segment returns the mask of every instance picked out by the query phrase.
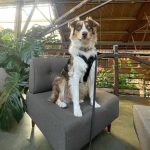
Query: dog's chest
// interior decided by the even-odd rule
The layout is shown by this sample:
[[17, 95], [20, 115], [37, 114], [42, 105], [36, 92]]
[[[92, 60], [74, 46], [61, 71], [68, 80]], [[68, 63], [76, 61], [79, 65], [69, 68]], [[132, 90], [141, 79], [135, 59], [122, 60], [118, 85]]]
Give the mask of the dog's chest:
[[75, 75], [76, 74], [79, 78], [80, 76], [80, 79], [81, 81], [88, 67], [87, 63], [81, 58], [77, 56], [73, 58], [73, 63], [68, 73], [69, 77], [72, 78], [74, 74]]
[[91, 68], [93, 64], [94, 60], [95, 62], [96, 56], [91, 56], [88, 58], [81, 54], [75, 57], [74, 58], [73, 64], [72, 75], [75, 74], [80, 78], [80, 82], [87, 82], [88, 78], [90, 74]]

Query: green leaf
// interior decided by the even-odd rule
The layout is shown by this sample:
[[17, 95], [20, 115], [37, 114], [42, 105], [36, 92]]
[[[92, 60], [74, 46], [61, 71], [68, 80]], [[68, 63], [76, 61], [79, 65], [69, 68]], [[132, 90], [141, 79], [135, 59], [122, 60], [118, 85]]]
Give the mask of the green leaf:
[[13, 119], [12, 118], [12, 114], [10, 110], [7, 106], [7, 102], [6, 101], [5, 106], [4, 104], [0, 110], [0, 128], [4, 130], [7, 130], [11, 127]]
[[21, 56], [21, 59], [24, 63], [29, 64], [30, 64], [31, 59], [32, 57], [36, 57], [40, 55], [41, 53], [42, 55], [43, 48], [44, 50], [42, 42], [40, 40], [31, 38], [27, 37], [29, 38], [26, 38], [26, 42], [23, 43], [23, 48], [22, 48], [20, 56]]
[[23, 115], [26, 110], [26, 103], [22, 95], [22, 94], [27, 92], [28, 88], [29, 74], [29, 65], [32, 58], [33, 57], [38, 57], [42, 54], [45, 47], [43, 46], [52, 47], [53, 47], [53, 44], [51, 44], [59, 41], [56, 34], [52, 34], [47, 37], [43, 38], [41, 36], [42, 31], [46, 28], [45, 27], [39, 26], [35, 26], [28, 30], [28, 31], [21, 41], [19, 41], [15, 37], [15, 33], [11, 30], [5, 29], [7, 30], [0, 31], [0, 67], [3, 67], [6, 71], [8, 75], [8, 77], [5, 84], [3, 88], [0, 92], [0, 128], [5, 129], [9, 129], [12, 125], [14, 121], [19, 122], [23, 116]]
[[20, 89], [19, 84], [21, 84], [21, 82], [23, 82], [19, 73], [15, 72], [11, 72], [9, 76], [6, 81], [6, 83], [2, 91], [2, 93], [0, 97], [0, 127], [3, 129], [7, 129], [7, 126], [9, 129], [9, 126], [6, 125], [11, 122], [8, 121], [16, 120], [18, 122], [20, 121], [24, 113], [25, 109], [25, 107], [23, 105], [22, 91], [18, 89]]
[[6, 52], [2, 52], [0, 55], [0, 67], [5, 67], [3, 66], [7, 63], [8, 55]]

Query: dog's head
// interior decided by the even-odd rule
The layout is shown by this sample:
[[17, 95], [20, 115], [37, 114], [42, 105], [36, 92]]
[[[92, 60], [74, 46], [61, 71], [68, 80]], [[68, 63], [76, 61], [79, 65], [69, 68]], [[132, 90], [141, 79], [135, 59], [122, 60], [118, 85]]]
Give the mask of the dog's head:
[[99, 23], [98, 23], [90, 17], [88, 17], [84, 20], [79, 20], [81, 19], [77, 18], [72, 22], [68, 24], [70, 25], [68, 25], [71, 30], [70, 37], [71, 40], [76, 39], [83, 41], [88, 41], [92, 39], [95, 40], [97, 40], [96, 28], [99, 26]]

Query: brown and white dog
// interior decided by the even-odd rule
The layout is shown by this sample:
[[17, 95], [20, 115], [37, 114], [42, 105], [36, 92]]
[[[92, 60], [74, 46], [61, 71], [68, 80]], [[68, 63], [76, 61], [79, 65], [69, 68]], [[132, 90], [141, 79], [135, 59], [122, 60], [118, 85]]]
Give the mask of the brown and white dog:
[[[95, 44], [97, 41], [97, 33], [96, 29], [99, 24], [90, 17], [88, 17], [84, 20], [81, 20], [78, 18], [69, 24], [69, 28], [71, 29], [70, 37], [71, 43], [69, 49], [69, 53], [71, 54], [71, 58], [68, 62], [68, 63], [61, 73], [60, 76], [57, 76], [54, 81], [53, 84], [52, 94], [50, 98], [50, 101], [55, 102], [58, 106], [63, 108], [67, 106], [68, 99], [71, 99], [73, 103], [73, 110], [74, 114], [77, 118], [82, 116], [82, 112], [80, 106], [80, 96], [83, 91], [85, 91], [83, 85], [87, 85], [89, 93], [90, 100], [91, 106], [93, 103], [93, 97], [94, 83], [95, 59], [97, 54], [95, 46]], [[95, 106], [96, 108], [100, 107], [100, 106], [96, 101]], [[82, 88], [81, 89], [81, 85], [82, 84]]]

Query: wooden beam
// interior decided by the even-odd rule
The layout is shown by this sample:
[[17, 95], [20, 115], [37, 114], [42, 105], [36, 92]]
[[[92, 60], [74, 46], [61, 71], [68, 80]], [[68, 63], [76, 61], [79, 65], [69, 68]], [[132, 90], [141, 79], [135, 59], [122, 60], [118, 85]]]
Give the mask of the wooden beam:
[[[150, 61], [139, 58], [136, 56], [132, 54], [123, 53], [119, 53], [118, 56], [120, 58], [129, 58], [143, 64], [150, 66]], [[112, 53], [108, 53], [104, 54], [100, 54], [99, 53], [98, 58], [113, 58], [114, 56], [114, 54]]]
[[[131, 0], [133, 1], [129, 0], [115, 0], [110, 3], [116, 4], [125, 3], [125, 4], [128, 3], [126, 4], [131, 3], [149, 3], [150, 1], [140, 0]], [[70, 1], [58, 1], [55, 3], [60, 5], [63, 4], [76, 4], [80, 2], [79, 0], [74, 1], [68, 0]], [[92, 5], [97, 4], [98, 0], [96, 3], [96, 1], [92, 1], [86, 4], [88, 5]], [[105, 2], [107, 0], [101, 0], [101, 2]]]
[[150, 21], [146, 13], [144, 13], [149, 26], [150, 26]]
[[134, 32], [140, 31], [141, 29], [145, 29], [146, 28], [148, 24], [144, 24], [144, 25], [136, 29]]
[[[150, 1], [140, 0], [114, 0], [110, 3], [115, 4], [128, 4], [132, 3], [130, 4], [135, 3], [150, 3]], [[82, 1], [76, 0], [77, 1], [73, 0], [75, 1], [68, 0], [66, 1], [62, 0], [64, 1], [56, 1], [55, 3], [60, 5], [63, 4], [74, 4], [74, 5], [79, 3]], [[11, 1], [9, 2], [2, 0], [0, 2], [0, 6], [9, 6], [7, 5], [11, 6], [15, 6], [16, 5], [15, 1]], [[33, 4], [34, 0], [26, 0], [25, 2], [24, 0], [24, 5], [29, 5]], [[49, 3], [49, 0], [39, 0], [39, 4], [45, 4]], [[87, 4], [87, 5], [91, 5], [95, 4], [96, 5], [99, 1], [98, 0], [96, 1], [94, 0], [88, 3]], [[106, 0], [101, 0], [100, 2], [106, 2]]]
[[37, 5], [37, 0], [35, 0], [35, 2], [29, 15], [26, 21], [21, 34], [23, 36], [25, 34], [29, 24], [31, 20], [35, 9]]
[[73, 13], [78, 9], [85, 5], [86, 3], [90, 1], [91, 0], [84, 0], [82, 1], [77, 5], [71, 9], [67, 12], [65, 13], [57, 19], [56, 18], [55, 24], [59, 23], [61, 21], [65, 18], [69, 16], [69, 15]]
[[102, 21], [136, 21], [136, 18], [134, 17], [114, 17], [112, 18], [100, 18], [94, 19], [97, 21], [101, 20]]
[[92, 12], [101, 7], [111, 2], [113, 0], [109, 0], [105, 2], [93, 8], [92, 8], [85, 12], [73, 18], [66, 21], [59, 25], [55, 26], [49, 26], [45, 31], [43, 34], [43, 36], [56, 30], [63, 26], [72, 21], [77, 17], [81, 17], [87, 15], [87, 14]]
[[148, 3], [145, 3], [141, 4], [141, 6], [138, 11], [136, 15], [136, 20], [128, 29], [129, 35], [126, 36], [124, 41], [126, 42], [130, 39], [130, 35], [136, 30], [140, 27], [144, 25], [146, 23], [142, 22], [141, 22], [143, 15], [144, 17], [145, 8], [147, 4]]
[[[57, 18], [59, 18], [59, 16], [57, 8], [55, 4], [55, 1], [54, 0], [50, 0], [53, 7], [54, 16]], [[64, 35], [62, 31], [60, 29], [59, 32], [61, 36], [61, 42], [65, 42], [66, 40]]]
[[[145, 39], [147, 34], [148, 28], [150, 26], [147, 25], [145, 32], [142, 39], [142, 41], [143, 43]], [[142, 45], [141, 44], [140, 49], [142, 49]]]
[[[133, 58], [134, 59], [133, 57], [137, 55], [137, 56], [139, 56], [139, 54], [135, 54], [134, 55], [132, 53], [120, 53], [118, 55], [119, 58]], [[114, 58], [114, 54], [113, 53], [98, 53], [98, 58], [102, 59], [102, 58]], [[150, 62], [149, 61], [146, 61], [147, 63], [149, 65]], [[132, 57], [133, 56], [133, 57]], [[142, 62], [141, 63], [142, 63]]]
[[132, 33], [131, 35], [132, 41], [134, 45], [135, 50], [137, 50], [137, 48], [135, 42], [133, 35]]
[[[117, 41], [99, 41], [98, 40], [97, 45], [112, 45], [116, 44], [120, 46], [133, 46], [133, 42], [129, 42], [125, 43], [127, 42]], [[142, 45], [143, 46], [150, 46], [150, 41], [143, 41], [145, 42], [138, 41], [134, 41], [135, 45], [138, 46]]]
[[142, 59], [132, 55], [130, 55], [129, 58], [141, 63], [146, 65], [150, 66], [150, 61]]
[[118, 45], [113, 45], [114, 57], [114, 94], [118, 96], [119, 94], [119, 73], [118, 60]]
[[[129, 27], [128, 31], [130, 34], [136, 30], [137, 30], [138, 27], [139, 29], [139, 25], [142, 26], [141, 24], [141, 21], [143, 18], [145, 10], [146, 12], [145, 7], [148, 5], [145, 3], [140, 6], [142, 7], [140, 7], [138, 12], [136, 16], [136, 21]], [[145, 24], [144, 21], [142, 24]]]
[[[137, 21], [136, 17], [113, 17], [111, 18], [98, 18], [94, 19], [98, 22], [101, 21], [105, 22], [108, 21]], [[140, 19], [143, 21], [146, 21], [148, 19], [145, 17]]]
[[[122, 53], [117, 56], [120, 58], [129, 58], [140, 63], [150, 66], [150, 61], [143, 59], [142, 59], [138, 57], [133, 55], [133, 54]], [[105, 53], [107, 54], [102, 54], [98, 55], [98, 58], [113, 58], [114, 56], [114, 54], [112, 53]]]
[[[119, 50], [118, 57], [121, 58], [129, 58], [131, 57], [132, 59], [132, 56], [136, 56], [140, 57], [138, 56], [143, 56], [144, 53], [145, 52], [141, 53], [135, 53], [131, 52], [135, 50], [132, 49], [130, 52], [126, 50], [125, 51], [127, 52], [120, 52], [123, 50]], [[65, 54], [67, 55], [71, 55], [68, 53], [68, 49], [45, 49], [44, 52], [44, 54], [49, 55], [49, 54], [54, 55], [58, 54], [59, 53], [61, 55]], [[98, 59], [107, 58], [114, 58], [114, 54], [112, 50], [112, 52], [105, 52], [105, 53], [100, 50], [101, 51], [97, 51], [98, 55]], [[146, 61], [145, 65], [146, 64], [149, 64], [150, 62], [150, 61]], [[150, 54], [149, 52], [148, 55], [144, 55], [145, 56], [149, 56]]]
[[[97, 41], [97, 44], [95, 45], [103, 45], [101, 46], [106, 45], [110, 46], [109, 45], [111, 46], [113, 45], [126, 46], [133, 46], [133, 42], [129, 42], [117, 41]], [[140, 45], [145, 46], [150, 46], [150, 41], [142, 41], [144, 42], [140, 41], [135, 41], [135, 45], [138, 46], [142, 46]], [[54, 43], [58, 45], [64, 44], [65, 45], [69, 45], [70, 43], [71, 42], [67, 41], [63, 43]], [[51, 43], [49, 44], [54, 44], [52, 43]]]
[[23, 4], [22, 1], [17, 1], [16, 7], [16, 11], [15, 22], [15, 28], [14, 26], [15, 30], [16, 36], [19, 40], [20, 38], [21, 29], [22, 17], [22, 8]]
[[[98, 35], [100, 32], [101, 34], [129, 34], [127, 31], [99, 31], [97, 32]], [[69, 31], [68, 30], [63, 33], [67, 35], [71, 32]], [[141, 33], [141, 32], [138, 32], [138, 33]], [[68, 32], [67, 31], [68, 31]], [[145, 32], [144, 32], [145, 33]], [[150, 32], [149, 32], [150, 33]]]
[[[116, 34], [128, 34], [129, 36], [129, 32], [125, 31], [98, 31], [97, 33], [99, 36], [99, 33], [104, 34], [109, 34], [107, 35]], [[147, 31], [143, 30], [141, 31], [137, 31], [131, 34], [144, 34], [146, 32], [148, 34], [150, 34], [150, 31]], [[68, 32], [64, 30], [65, 31], [64, 34], [67, 35], [71, 32]]]
[[[48, 26], [46, 30], [45, 31], [46, 33], [44, 34], [47, 34], [54, 31], [51, 31], [52, 28], [54, 28], [54, 26], [61, 22], [61, 21], [67, 17], [78, 9], [85, 5], [88, 1], [91, 1], [89, 0], [84, 0], [82, 1], [77, 5], [71, 9], [67, 12], [63, 14], [63, 15], [56, 19], [54, 23]], [[54, 3], [54, 0], [51, 1]]]
[[[123, 55], [127, 54], [131, 54], [136, 55], [146, 54], [150, 55], [150, 51], [148, 50], [139, 50], [135, 51], [134, 49], [125, 50], [121, 49], [118, 48], [119, 54], [119, 58], [120, 56], [123, 57]], [[53, 52], [53, 51], [57, 53], [58, 52], [67, 53], [68, 51], [68, 49], [64, 49], [63, 47], [63, 49], [59, 49], [53, 48], [54, 49], [50, 48], [52, 49], [46, 49], [43, 51], [48, 52]], [[112, 54], [113, 50], [111, 49], [105, 50], [107, 49], [100, 49], [100, 51], [98, 50], [97, 52], [100, 54]]]

